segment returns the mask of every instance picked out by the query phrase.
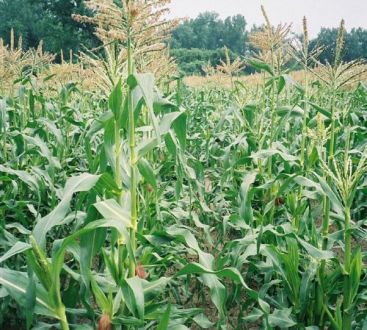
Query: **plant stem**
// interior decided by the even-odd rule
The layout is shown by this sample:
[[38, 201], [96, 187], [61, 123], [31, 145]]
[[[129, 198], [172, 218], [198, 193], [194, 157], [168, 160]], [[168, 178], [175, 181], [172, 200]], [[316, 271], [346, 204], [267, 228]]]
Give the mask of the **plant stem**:
[[[350, 309], [352, 304], [351, 287], [352, 286], [350, 274], [351, 268], [351, 253], [352, 247], [351, 242], [352, 236], [350, 231], [351, 213], [351, 205], [349, 199], [350, 194], [346, 194], [343, 201], [345, 206], [344, 209], [345, 220], [344, 229], [344, 242], [345, 246], [344, 251], [344, 268], [346, 273], [344, 277], [344, 286], [343, 313], [343, 329], [348, 330], [352, 328], [352, 314]], [[348, 125], [345, 130], [346, 139], [345, 143], [344, 156], [344, 177], [346, 178], [348, 175], [349, 151], [350, 147], [350, 126]]]
[[[129, 136], [130, 158], [130, 170], [131, 182], [130, 186], [131, 206], [131, 223], [132, 227], [130, 231], [130, 238], [132, 249], [133, 254], [135, 254], [136, 248], [136, 240], [137, 220], [138, 216], [137, 207], [137, 182], [136, 163], [137, 163], [135, 147], [136, 147], [135, 132], [135, 122], [133, 105], [132, 92], [132, 88], [128, 85], [128, 102], [129, 124]], [[133, 61], [132, 48], [131, 31], [129, 28], [128, 35], [128, 43], [127, 47], [128, 57], [128, 76], [133, 75]], [[129, 277], [135, 277], [135, 270], [136, 266], [133, 260], [130, 260], [129, 267]]]
[[[331, 111], [331, 130], [330, 134], [329, 147], [327, 155], [327, 162], [328, 168], [331, 168], [334, 156], [335, 134], [335, 109], [336, 89], [333, 84], [332, 88], [331, 103], [330, 107]], [[328, 245], [328, 240], [330, 221], [330, 210], [331, 204], [329, 198], [325, 196], [323, 199], [323, 208], [322, 231], [322, 250], [326, 250]], [[325, 291], [325, 285], [324, 281], [326, 277], [325, 274], [326, 261], [322, 259], [320, 267], [319, 276], [320, 287], [318, 291], [319, 299], [317, 300], [325, 306], [327, 305], [327, 299]], [[326, 180], [329, 185], [332, 179], [328, 176]]]
[[[304, 112], [303, 117], [302, 130], [301, 134], [302, 134], [301, 141], [300, 160], [301, 168], [304, 175], [306, 171], [305, 157], [305, 153], [307, 134], [306, 135], [307, 127], [307, 123], [309, 111], [308, 104], [308, 76], [307, 72], [308, 68], [307, 64], [308, 52], [307, 47], [305, 47], [305, 54], [304, 73], [305, 71], [304, 78]], [[300, 221], [301, 215], [297, 214], [295, 218], [295, 228], [298, 234], [300, 228]], [[301, 186], [298, 192], [298, 200], [299, 206], [302, 202], [302, 193], [303, 187]]]
[[[329, 146], [327, 164], [330, 170], [331, 166], [332, 168], [333, 157], [334, 159], [335, 139], [335, 89], [334, 87], [332, 92], [331, 109], [331, 128]], [[324, 198], [324, 214], [322, 226], [322, 237], [323, 235], [322, 249], [325, 250], [327, 249], [328, 239], [329, 228], [330, 216], [330, 202], [329, 198]], [[328, 184], [330, 184], [332, 179], [328, 175], [327, 180]], [[324, 260], [321, 264], [325, 264]]]
[[350, 207], [345, 207], [345, 218], [344, 239], [345, 243], [344, 260], [344, 267], [346, 273], [344, 277], [344, 290], [343, 313], [343, 330], [350, 330], [352, 327], [352, 315], [350, 309], [352, 301], [351, 300], [351, 281], [350, 277], [351, 263], [351, 244], [350, 221]]
[[[121, 175], [120, 152], [121, 143], [120, 130], [120, 125], [118, 120], [115, 120], [115, 168], [116, 166], [115, 175], [115, 180], [117, 187], [121, 189]], [[125, 241], [122, 235], [121, 235], [118, 240], [118, 269], [120, 278], [124, 277], [123, 276], [123, 262], [124, 264], [123, 256], [123, 252]], [[121, 191], [120, 191], [116, 199], [120, 206], [121, 204], [122, 206], [122, 195]]]
[[301, 167], [304, 172], [305, 170], [305, 156], [306, 136], [307, 125], [308, 113], [308, 80], [307, 69], [306, 65], [304, 69], [305, 71], [305, 75], [304, 82], [305, 86], [304, 99], [304, 111], [302, 129], [301, 151], [301, 156], [300, 154], [301, 162]]
[[328, 316], [331, 323], [335, 329], [339, 330], [340, 328], [335, 320], [332, 315], [327, 306], [324, 305], [324, 309], [323, 309], [326, 313]]
[[[115, 182], [117, 186], [121, 189], [121, 173], [120, 154], [121, 141], [120, 132], [120, 127], [118, 120], [115, 120], [115, 168], [116, 166], [115, 175]], [[121, 205], [121, 200], [122, 196], [121, 192], [120, 192], [117, 198], [118, 203]]]
[[58, 314], [60, 318], [60, 325], [62, 330], [69, 330], [69, 325], [66, 317], [65, 310], [64, 306], [63, 306], [58, 310]]
[[[275, 81], [274, 79], [272, 80], [271, 91], [270, 110], [271, 116], [270, 137], [269, 144], [270, 148], [274, 138], [275, 124], [275, 92], [276, 84], [275, 86]], [[268, 174], [270, 178], [272, 174], [272, 158], [270, 155], [268, 162]], [[274, 51], [272, 46], [271, 53], [271, 66], [274, 73], [275, 69]]]

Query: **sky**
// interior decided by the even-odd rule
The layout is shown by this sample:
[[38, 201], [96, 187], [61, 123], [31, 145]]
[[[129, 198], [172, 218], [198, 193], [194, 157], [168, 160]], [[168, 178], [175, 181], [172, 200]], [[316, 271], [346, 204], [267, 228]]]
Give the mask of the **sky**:
[[200, 13], [206, 11], [215, 11], [219, 13], [221, 17], [225, 17], [239, 14], [243, 14], [250, 28], [254, 24], [259, 25], [263, 23], [260, 6], [264, 5], [272, 24], [285, 23], [292, 23], [294, 33], [300, 33], [302, 30], [302, 19], [305, 15], [308, 20], [308, 26], [311, 37], [315, 37], [322, 27], [337, 27], [343, 17], [346, 22], [346, 27], [348, 31], [353, 27], [362, 27], [367, 29], [367, 0], [171, 0], [170, 12], [170, 17], [195, 17]]

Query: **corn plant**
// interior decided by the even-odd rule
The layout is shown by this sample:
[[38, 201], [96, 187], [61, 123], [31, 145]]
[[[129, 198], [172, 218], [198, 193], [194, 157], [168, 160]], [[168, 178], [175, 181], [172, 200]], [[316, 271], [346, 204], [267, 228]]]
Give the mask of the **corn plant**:
[[[94, 17], [73, 17], [80, 21], [98, 26], [97, 35], [103, 44], [98, 50], [85, 50], [81, 57], [85, 71], [92, 70], [95, 89], [89, 91], [79, 79], [63, 84], [60, 76], [35, 75], [37, 67], [26, 72], [12, 71], [9, 87], [0, 89], [0, 323], [3, 328], [46, 329], [263, 329], [362, 329], [366, 326], [367, 274], [364, 264], [366, 253], [367, 89], [363, 82], [365, 66], [361, 60], [345, 64], [342, 60], [344, 22], [340, 26], [335, 63], [320, 63], [318, 57], [323, 48], [310, 49], [306, 18], [302, 40], [294, 40], [287, 25], [273, 26], [263, 8], [265, 25], [249, 38], [258, 51], [244, 62], [258, 72], [259, 84], [249, 84], [233, 76], [245, 63], [240, 59], [231, 62], [228, 54], [218, 69], [233, 78], [229, 89], [219, 85], [188, 88], [181, 77], [166, 78], [174, 67], [162, 42], [175, 23], [164, 20], [167, 1], [93, 1], [87, 3], [94, 8]], [[0, 47], [1, 53], [26, 58], [11, 45]], [[291, 69], [297, 66], [303, 70], [297, 79]], [[168, 81], [162, 91], [157, 87]]]

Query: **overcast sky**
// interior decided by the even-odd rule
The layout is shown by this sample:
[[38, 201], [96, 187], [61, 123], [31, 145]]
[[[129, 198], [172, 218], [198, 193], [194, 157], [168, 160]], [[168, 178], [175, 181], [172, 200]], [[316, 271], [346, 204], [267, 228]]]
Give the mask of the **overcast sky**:
[[321, 27], [337, 27], [342, 17], [346, 20], [346, 28], [359, 27], [367, 28], [367, 0], [171, 0], [171, 17], [196, 17], [200, 12], [209, 11], [216, 11], [223, 17], [231, 16], [237, 14], [242, 14], [246, 19], [250, 27], [254, 24], [258, 25], [263, 23], [260, 7], [263, 4], [273, 24], [293, 22], [293, 30], [300, 33], [302, 18], [305, 14], [308, 19], [309, 30], [312, 37], [316, 36]]

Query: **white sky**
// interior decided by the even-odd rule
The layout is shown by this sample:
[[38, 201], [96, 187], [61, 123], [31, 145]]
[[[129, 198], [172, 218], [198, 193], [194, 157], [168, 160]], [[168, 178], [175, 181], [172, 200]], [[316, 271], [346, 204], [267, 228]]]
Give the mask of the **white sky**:
[[289, 23], [293, 22], [293, 31], [298, 33], [302, 31], [301, 26], [303, 16], [307, 16], [308, 22], [309, 32], [312, 38], [316, 36], [321, 27], [337, 27], [343, 17], [346, 21], [346, 25], [347, 31], [353, 27], [360, 27], [367, 28], [367, 0], [171, 0], [171, 17], [195, 17], [200, 13], [206, 11], [215, 11], [219, 13], [221, 17], [232, 16], [236, 14], [243, 14], [250, 28], [254, 24], [259, 25], [263, 23], [260, 6], [264, 5], [272, 24], [285, 23]]

